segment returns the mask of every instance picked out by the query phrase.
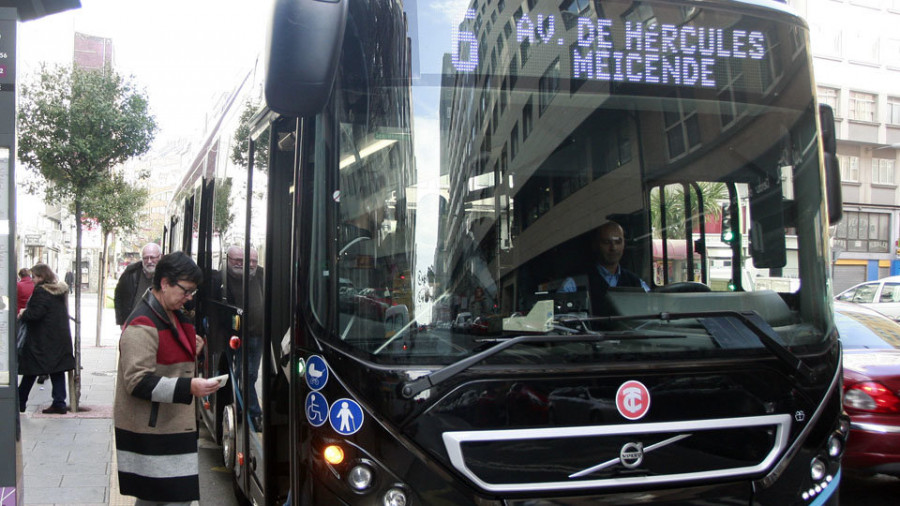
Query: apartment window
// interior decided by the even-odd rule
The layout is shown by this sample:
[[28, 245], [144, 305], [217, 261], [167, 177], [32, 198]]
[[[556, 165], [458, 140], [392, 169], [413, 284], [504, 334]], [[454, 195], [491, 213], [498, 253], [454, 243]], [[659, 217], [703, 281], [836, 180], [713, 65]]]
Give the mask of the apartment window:
[[530, 50], [530, 39], [525, 37], [520, 44], [520, 51], [521, 63], [523, 70], [529, 58]]
[[872, 183], [875, 184], [894, 185], [894, 165], [895, 161], [891, 159], [872, 158]]
[[841, 117], [839, 103], [840, 105], [840, 90], [836, 88], [820, 86], [817, 88], [818, 102], [829, 105], [833, 110], [836, 117]]
[[523, 143], [528, 137], [533, 127], [533, 98], [529, 98], [523, 109], [522, 116], [522, 137]]
[[888, 97], [887, 104], [887, 123], [893, 125], [900, 125], [900, 97]]
[[665, 115], [665, 131], [668, 143], [669, 158], [674, 159], [700, 143], [699, 118], [693, 101], [688, 97], [684, 100], [679, 100], [677, 110], [667, 111]]
[[849, 119], [870, 122], [875, 122], [877, 118], [876, 111], [876, 95], [868, 93], [850, 91], [848, 117]]
[[815, 53], [819, 56], [837, 58], [841, 58], [843, 49], [843, 34], [840, 28], [819, 25], [815, 24], [811, 28], [812, 47]]
[[542, 115], [556, 94], [559, 90], [560, 78], [560, 73], [559, 58], [557, 58], [548, 68], [539, 81], [539, 113]]
[[838, 155], [840, 165], [841, 179], [844, 182], [859, 182], [859, 158], [855, 156], [842, 155]]
[[835, 245], [840, 247], [847, 251], [862, 252], [884, 253], [888, 252], [890, 224], [890, 215], [885, 213], [874, 213], [845, 211], [843, 220], [835, 227]]
[[884, 63], [890, 68], [896, 69], [900, 68], [900, 38], [892, 38], [888, 36], [884, 40]]
[[725, 68], [727, 76], [718, 95], [719, 101], [720, 117], [721, 123], [723, 128], [731, 124], [746, 111], [746, 99], [745, 94], [741, 91], [744, 75], [739, 66], [726, 62]]
[[571, 30], [576, 24], [578, 18], [586, 16], [591, 3], [589, 0], [564, 0], [560, 5], [560, 10], [562, 19], [567, 30]]
[[858, 63], [875, 64], [879, 64], [879, 51], [880, 47], [878, 35], [871, 32], [857, 31], [849, 35], [848, 46], [848, 56], [850, 60]]
[[647, 4], [636, 2], [634, 6], [627, 11], [621, 16], [627, 21], [640, 23], [647, 27], [651, 26], [659, 23], [651, 6]]
[[510, 160], [514, 160], [517, 154], [519, 145], [518, 130], [518, 123], [514, 125], [511, 131], [510, 138]]

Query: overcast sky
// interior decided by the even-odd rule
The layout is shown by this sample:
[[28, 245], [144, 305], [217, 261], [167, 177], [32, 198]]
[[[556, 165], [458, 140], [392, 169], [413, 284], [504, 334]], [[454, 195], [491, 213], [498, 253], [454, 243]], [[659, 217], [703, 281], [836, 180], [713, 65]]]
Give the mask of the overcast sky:
[[39, 62], [70, 64], [72, 60], [74, 31], [113, 39], [116, 69], [123, 75], [133, 75], [136, 83], [145, 89], [150, 99], [151, 109], [160, 127], [158, 139], [190, 134], [202, 125], [205, 112], [218, 95], [233, 88], [237, 77], [249, 68], [263, 44], [270, 0], [157, 0], [150, 2], [138, 2], [134, 0], [81, 0], [82, 8], [19, 24], [17, 57], [19, 82], [37, 70]]

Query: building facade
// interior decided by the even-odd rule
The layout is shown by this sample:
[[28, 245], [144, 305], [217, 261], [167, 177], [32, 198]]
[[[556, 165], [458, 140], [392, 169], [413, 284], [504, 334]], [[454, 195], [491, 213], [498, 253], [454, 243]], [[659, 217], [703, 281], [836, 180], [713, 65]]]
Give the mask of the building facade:
[[801, 0], [789, 2], [809, 21], [819, 101], [831, 105], [835, 112], [844, 205], [844, 219], [833, 229], [834, 289], [836, 293], [857, 283], [900, 273], [900, 195], [897, 172], [900, 149], [900, 33], [896, 29], [900, 21], [900, 0]]

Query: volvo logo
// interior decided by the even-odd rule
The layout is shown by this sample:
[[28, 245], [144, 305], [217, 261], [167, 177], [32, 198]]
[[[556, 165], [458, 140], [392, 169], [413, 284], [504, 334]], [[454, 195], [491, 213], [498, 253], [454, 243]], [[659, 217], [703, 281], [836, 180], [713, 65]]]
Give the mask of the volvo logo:
[[643, 461], [644, 455], [643, 444], [641, 443], [628, 442], [621, 449], [619, 459], [623, 466], [629, 469], [633, 469], [639, 466]]
[[607, 468], [620, 464], [629, 469], [634, 469], [641, 465], [646, 454], [684, 439], [690, 437], [692, 434], [680, 434], [666, 439], [650, 445], [645, 448], [642, 442], [630, 442], [625, 444], [620, 450], [619, 457], [611, 459], [569, 475], [570, 479], [582, 477]]

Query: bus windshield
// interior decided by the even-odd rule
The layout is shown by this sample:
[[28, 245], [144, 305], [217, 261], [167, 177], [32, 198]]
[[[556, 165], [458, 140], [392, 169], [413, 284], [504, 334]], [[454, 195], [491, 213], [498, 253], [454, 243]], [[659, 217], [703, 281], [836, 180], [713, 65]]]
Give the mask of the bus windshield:
[[[766, 15], [785, 6], [748, 4], [739, 12], [717, 8], [718, 2], [552, 1], [477, 0], [473, 2], [403, 2], [351, 2], [329, 111], [316, 118], [311, 197], [314, 217], [309, 257], [313, 267], [308, 297], [312, 316], [333, 345], [373, 362], [414, 365], [452, 363], [506, 340], [525, 335], [548, 336], [548, 340], [495, 353], [490, 361], [576, 362], [586, 360], [645, 360], [649, 355], [694, 358], [727, 353], [765, 353], [757, 333], [798, 351], [822, 343], [831, 325], [826, 262], [827, 221], [807, 30], [799, 17]], [[565, 337], [596, 334], [596, 341]]]

